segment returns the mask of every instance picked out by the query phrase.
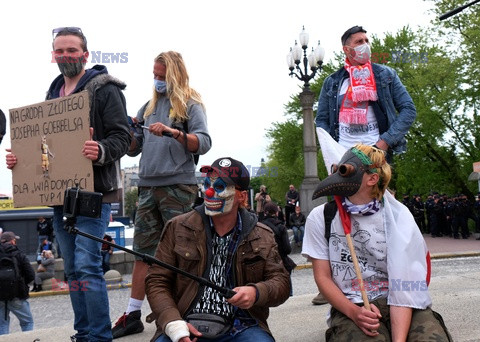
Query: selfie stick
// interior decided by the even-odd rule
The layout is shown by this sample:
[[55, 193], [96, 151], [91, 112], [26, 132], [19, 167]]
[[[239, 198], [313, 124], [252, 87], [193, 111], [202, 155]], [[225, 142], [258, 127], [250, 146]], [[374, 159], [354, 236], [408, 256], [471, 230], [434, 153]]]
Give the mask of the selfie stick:
[[444, 14], [439, 17], [439, 20], [444, 20], [462, 11], [466, 8], [480, 1], [480, 0], [476, 0], [464, 5], [459, 7], [448, 12]]
[[76, 214], [77, 208], [76, 201], [78, 197], [75, 197], [74, 200], [72, 213], [63, 215], [66, 217], [64, 229], [69, 233], [73, 234], [77, 234], [110, 246], [134, 255], [140, 257], [142, 261], [149, 265], [155, 264], [187, 277], [203, 285], [218, 291], [223, 296], [228, 299], [234, 296], [236, 292], [230, 289], [222, 287], [202, 277], [194, 275], [183, 270], [161, 261], [147, 254], [137, 252], [95, 236], [81, 231], [75, 227], [76, 221]]
[[212, 282], [202, 277], [197, 276], [182, 270], [169, 264], [163, 262], [147, 254], [137, 252], [116, 244], [102, 239], [90, 234], [83, 232], [79, 230], [75, 227], [75, 223], [71, 224], [71, 218], [67, 218], [65, 225], [65, 229], [72, 234], [77, 234], [99, 242], [104, 243], [110, 246], [134, 255], [140, 257], [142, 261], [149, 265], [156, 264], [160, 266], [187, 277], [191, 279], [196, 281], [202, 285], [209, 287], [218, 291], [223, 296], [228, 299], [232, 297], [236, 294], [233, 290], [219, 286]]

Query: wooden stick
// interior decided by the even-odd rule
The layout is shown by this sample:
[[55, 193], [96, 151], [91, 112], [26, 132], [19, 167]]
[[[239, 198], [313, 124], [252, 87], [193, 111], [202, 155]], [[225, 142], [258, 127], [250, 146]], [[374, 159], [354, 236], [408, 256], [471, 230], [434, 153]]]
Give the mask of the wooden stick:
[[347, 242], [354, 265], [355, 270], [358, 281], [359, 281], [361, 293], [364, 304], [364, 306], [367, 310], [372, 311], [369, 302], [368, 297], [367, 295], [364, 287], [362, 274], [359, 265], [357, 256], [354, 248], [352, 239], [350, 234], [346, 234], [346, 238]]

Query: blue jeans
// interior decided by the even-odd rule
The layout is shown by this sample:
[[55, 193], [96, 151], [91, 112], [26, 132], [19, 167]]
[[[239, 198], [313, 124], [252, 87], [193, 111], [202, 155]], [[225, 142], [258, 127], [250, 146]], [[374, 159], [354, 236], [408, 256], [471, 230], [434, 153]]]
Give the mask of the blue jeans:
[[[56, 237], [61, 248], [64, 261], [64, 267], [70, 290], [70, 298], [74, 314], [74, 328], [78, 333], [74, 336], [79, 340], [87, 340], [91, 342], [112, 340], [111, 325], [108, 297], [102, 266], [102, 258], [100, 253], [101, 243], [77, 234], [70, 234], [64, 229], [63, 216], [63, 207], [55, 205], [53, 223]], [[101, 217], [97, 219], [81, 216], [77, 216], [76, 228], [80, 231], [103, 239], [110, 216], [111, 208], [110, 204], [103, 203]]]
[[5, 320], [5, 301], [0, 301], [0, 335], [9, 334], [10, 312], [11, 312], [16, 316], [20, 323], [21, 329], [23, 331], [29, 331], [33, 330], [34, 326], [33, 318], [31, 313], [30, 308], [29, 302], [25, 299], [14, 299], [7, 302], [7, 320]]
[[304, 226], [292, 226], [293, 234], [294, 235], [294, 239], [296, 243], [303, 242], [304, 232]]
[[[268, 334], [265, 330], [258, 326], [252, 326], [234, 335], [226, 334], [214, 339], [206, 339], [198, 338], [196, 342], [273, 342], [275, 341], [272, 336]], [[170, 338], [164, 334], [163, 334], [157, 338], [154, 342], [173, 342]]]

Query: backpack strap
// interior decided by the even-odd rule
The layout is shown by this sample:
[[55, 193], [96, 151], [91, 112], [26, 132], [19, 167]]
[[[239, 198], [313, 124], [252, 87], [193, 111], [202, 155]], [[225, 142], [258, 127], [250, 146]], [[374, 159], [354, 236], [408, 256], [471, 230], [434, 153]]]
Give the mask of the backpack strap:
[[324, 207], [324, 211], [325, 229], [324, 235], [327, 241], [328, 245], [329, 241], [331, 233], [331, 225], [332, 221], [336, 214], [337, 210], [337, 205], [334, 199], [331, 201], [327, 202]]

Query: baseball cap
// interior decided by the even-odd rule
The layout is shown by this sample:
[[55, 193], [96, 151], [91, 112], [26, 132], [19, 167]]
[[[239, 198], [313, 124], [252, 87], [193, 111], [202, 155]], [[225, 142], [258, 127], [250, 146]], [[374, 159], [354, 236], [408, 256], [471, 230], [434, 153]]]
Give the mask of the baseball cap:
[[225, 157], [217, 159], [213, 162], [211, 166], [202, 166], [200, 169], [201, 172], [208, 177], [213, 176], [217, 176], [225, 181], [228, 185], [235, 185], [236, 188], [240, 190], [247, 190], [249, 186], [250, 178], [249, 172], [242, 162], [229, 157]]
[[361, 26], [354, 26], [350, 28], [342, 35], [341, 39], [342, 45], [343, 46], [344, 46], [348, 38], [353, 34], [360, 32], [366, 33], [367, 31]]
[[20, 237], [16, 235], [12, 232], [8, 231], [9, 232], [3, 232], [0, 239], [1, 242], [8, 242], [15, 239], [17, 240], [21, 238]]

